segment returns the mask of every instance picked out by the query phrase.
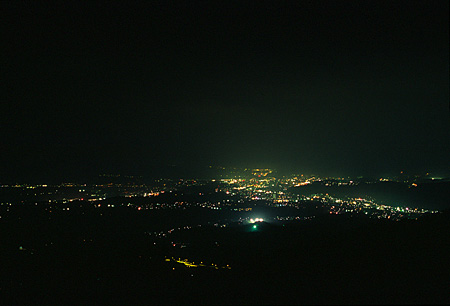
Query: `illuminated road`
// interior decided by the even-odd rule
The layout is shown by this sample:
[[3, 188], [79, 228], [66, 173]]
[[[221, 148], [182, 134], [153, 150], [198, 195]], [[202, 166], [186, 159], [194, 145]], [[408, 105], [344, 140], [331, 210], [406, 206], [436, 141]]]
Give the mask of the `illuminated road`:
[[165, 261], [169, 262], [171, 261], [179, 263], [184, 265], [189, 268], [194, 267], [194, 268], [201, 267], [218, 269], [222, 268], [223, 269], [230, 269], [232, 268], [228, 265], [224, 266], [220, 266], [220, 267], [216, 264], [206, 265], [201, 262], [198, 264], [193, 263], [195, 262], [190, 262], [186, 259], [183, 260], [179, 259], [178, 260], [172, 257], [173, 258], [166, 258]]

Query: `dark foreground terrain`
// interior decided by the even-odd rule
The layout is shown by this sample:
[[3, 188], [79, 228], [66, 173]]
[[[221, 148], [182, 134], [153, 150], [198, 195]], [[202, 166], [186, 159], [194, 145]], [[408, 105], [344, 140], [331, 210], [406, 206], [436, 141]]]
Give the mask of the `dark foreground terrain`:
[[[450, 304], [450, 270], [448, 249], [450, 250], [450, 219], [448, 213], [430, 215], [416, 221], [386, 221], [350, 218], [338, 215], [324, 216], [310, 220], [275, 223], [241, 224], [237, 223], [224, 227], [210, 225], [183, 231], [177, 231], [164, 238], [156, 238], [146, 233], [147, 217], [129, 211], [116, 209], [107, 214], [92, 212], [54, 215], [30, 213], [0, 219], [1, 257], [0, 302], [8, 305], [55, 304], [235, 304], [324, 304], [379, 303], [386, 304], [429, 303]], [[188, 267], [171, 259], [203, 262], [205, 266]]]

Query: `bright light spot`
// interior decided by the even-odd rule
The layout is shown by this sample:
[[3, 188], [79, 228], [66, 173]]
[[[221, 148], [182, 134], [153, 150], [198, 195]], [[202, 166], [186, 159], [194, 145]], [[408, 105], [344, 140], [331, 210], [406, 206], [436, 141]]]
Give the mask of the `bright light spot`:
[[249, 221], [250, 223], [263, 222], [263, 218], [257, 218], [253, 219], [250, 219]]

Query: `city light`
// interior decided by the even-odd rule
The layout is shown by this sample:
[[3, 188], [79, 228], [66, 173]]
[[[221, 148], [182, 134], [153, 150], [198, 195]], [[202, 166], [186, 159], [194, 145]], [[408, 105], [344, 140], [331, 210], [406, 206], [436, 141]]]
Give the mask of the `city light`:
[[249, 221], [251, 223], [262, 222], [265, 220], [262, 218], [254, 218], [256, 219], [251, 218]]

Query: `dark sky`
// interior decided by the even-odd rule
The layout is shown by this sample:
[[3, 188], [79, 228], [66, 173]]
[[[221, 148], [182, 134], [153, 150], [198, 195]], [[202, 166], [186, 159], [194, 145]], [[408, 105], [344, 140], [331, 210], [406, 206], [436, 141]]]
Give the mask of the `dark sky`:
[[402, 170], [412, 172], [449, 170], [450, 142], [449, 87], [449, 1], [199, 1], [87, 2], [1, 1], [1, 138], [0, 181], [68, 177], [109, 173], [162, 175], [164, 166], [175, 164], [194, 170], [209, 165], [272, 167], [297, 172], [339, 175], [379, 175]]

